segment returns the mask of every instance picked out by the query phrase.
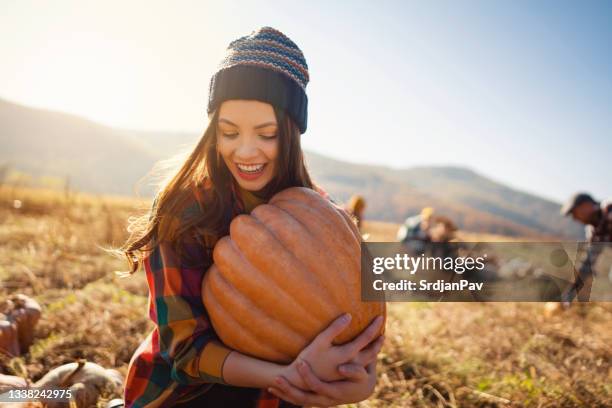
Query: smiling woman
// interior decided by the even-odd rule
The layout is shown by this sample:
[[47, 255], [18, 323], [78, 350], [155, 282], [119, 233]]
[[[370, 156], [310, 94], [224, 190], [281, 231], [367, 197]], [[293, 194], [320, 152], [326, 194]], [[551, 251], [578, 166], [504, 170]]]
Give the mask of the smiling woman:
[[[342, 346], [334, 345], [334, 340], [350, 323], [349, 316], [338, 316], [307, 345], [296, 359], [288, 364], [263, 360], [230, 348], [221, 341], [210, 321], [201, 293], [205, 273], [213, 263], [212, 253], [217, 241], [228, 234], [231, 221], [267, 202], [280, 191], [293, 187], [316, 190], [324, 199], [330, 198], [313, 184], [305, 166], [300, 139], [306, 129], [308, 68], [302, 53], [295, 43], [279, 31], [267, 26], [230, 43], [226, 57], [211, 80], [208, 109], [210, 122], [200, 141], [178, 171], [158, 193], [150, 213], [132, 228], [133, 233], [124, 248], [133, 273], [143, 264], [150, 290], [150, 315], [156, 327], [135, 352], [131, 360], [125, 384], [125, 405], [131, 407], [154, 406], [187, 406], [288, 407], [298, 405], [330, 406], [363, 400], [371, 394], [376, 380], [376, 355], [382, 345], [380, 330], [383, 318], [376, 319], [357, 337]], [[321, 373], [333, 373], [337, 381], [326, 382], [317, 377]], [[270, 262], [277, 262], [278, 254], [273, 252], [267, 255]], [[246, 273], [241, 279], [254, 279]], [[287, 268], [286, 275], [297, 273]]]
[[242, 188], [251, 191], [262, 190], [272, 179], [275, 174], [275, 164], [279, 150], [277, 133], [278, 127], [274, 110], [270, 104], [252, 100], [228, 100], [221, 105], [218, 122], [218, 151], [234, 178]]

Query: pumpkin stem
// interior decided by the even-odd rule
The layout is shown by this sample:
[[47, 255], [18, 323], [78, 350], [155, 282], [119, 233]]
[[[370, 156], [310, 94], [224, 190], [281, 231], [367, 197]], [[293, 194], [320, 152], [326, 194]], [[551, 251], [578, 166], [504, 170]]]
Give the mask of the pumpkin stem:
[[77, 366], [72, 372], [67, 375], [60, 381], [59, 386], [61, 388], [66, 388], [69, 384], [70, 380], [83, 368], [86, 363], [86, 360], [82, 358], [78, 358], [76, 362], [77, 362]]

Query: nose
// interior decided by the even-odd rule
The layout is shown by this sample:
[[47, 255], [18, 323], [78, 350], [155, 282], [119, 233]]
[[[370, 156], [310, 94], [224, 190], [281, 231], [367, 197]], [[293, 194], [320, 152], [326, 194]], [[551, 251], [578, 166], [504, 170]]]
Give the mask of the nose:
[[236, 159], [247, 161], [256, 158], [259, 150], [256, 144], [249, 138], [244, 138], [247, 140], [242, 141], [235, 151], [235, 155]]

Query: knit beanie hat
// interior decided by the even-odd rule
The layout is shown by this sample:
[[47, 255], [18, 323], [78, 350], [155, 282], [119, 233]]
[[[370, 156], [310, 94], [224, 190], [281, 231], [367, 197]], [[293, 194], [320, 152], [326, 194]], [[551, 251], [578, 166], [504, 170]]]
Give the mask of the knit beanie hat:
[[224, 58], [210, 81], [208, 106], [207, 110], [209, 114], [219, 107], [223, 101], [233, 99], [253, 99], [269, 103], [276, 107], [283, 109], [295, 122], [302, 134], [306, 131], [307, 123], [307, 97], [305, 89], [309, 80], [308, 67], [303, 54], [296, 44], [281, 32], [271, 27], [263, 27], [230, 43]]

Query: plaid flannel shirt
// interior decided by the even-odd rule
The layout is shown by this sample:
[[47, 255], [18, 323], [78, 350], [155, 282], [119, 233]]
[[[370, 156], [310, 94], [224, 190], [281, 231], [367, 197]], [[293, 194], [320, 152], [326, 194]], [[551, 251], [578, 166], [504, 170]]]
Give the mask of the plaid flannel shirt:
[[[124, 387], [125, 408], [156, 407], [166, 407], [191, 400], [202, 395], [216, 383], [226, 385], [222, 376], [223, 363], [232, 350], [222, 344], [211, 325], [201, 298], [201, 285], [205, 272], [212, 263], [211, 258], [194, 237], [183, 245], [180, 258], [170, 243], [163, 242], [145, 257], [144, 267], [149, 288], [149, 316], [156, 326], [136, 350], [130, 361]], [[253, 194], [234, 188], [232, 217], [240, 213], [249, 212], [257, 205], [263, 202]], [[281, 406], [281, 400], [262, 389], [254, 406], [260, 408], [275, 408]], [[194, 191], [193, 201], [178, 218], [179, 222], [199, 210], [199, 205], [202, 201], [202, 191]], [[330, 199], [324, 191], [316, 187], [317, 191], [325, 198]]]

